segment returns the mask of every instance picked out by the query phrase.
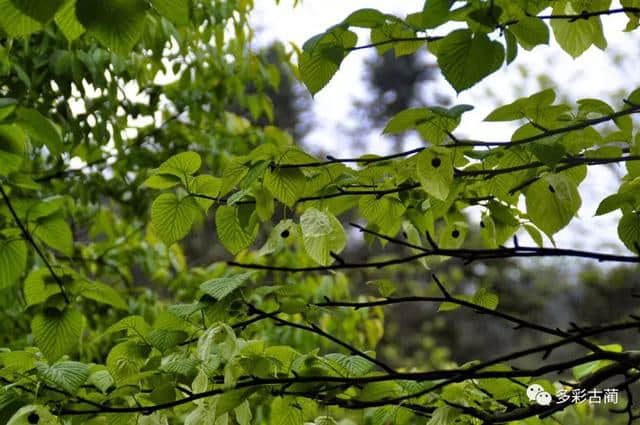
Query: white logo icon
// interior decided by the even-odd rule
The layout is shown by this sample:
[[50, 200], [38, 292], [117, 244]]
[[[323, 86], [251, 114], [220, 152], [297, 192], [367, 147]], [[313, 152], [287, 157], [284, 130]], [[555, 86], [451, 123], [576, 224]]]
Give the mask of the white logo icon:
[[542, 406], [546, 406], [550, 405], [552, 401], [552, 397], [550, 393], [546, 392], [542, 386], [538, 384], [532, 384], [527, 388], [526, 393], [529, 400], [533, 402], [533, 401]]

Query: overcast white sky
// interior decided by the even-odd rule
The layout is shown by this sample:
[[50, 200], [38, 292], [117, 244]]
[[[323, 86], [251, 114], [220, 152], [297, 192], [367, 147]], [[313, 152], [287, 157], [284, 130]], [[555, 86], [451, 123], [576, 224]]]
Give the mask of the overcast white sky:
[[[623, 33], [627, 20], [622, 14], [603, 18], [610, 51], [605, 53], [594, 47], [575, 60], [558, 48], [552, 40], [551, 46], [537, 46], [532, 53], [520, 49], [518, 59], [508, 67], [504, 67], [472, 88], [458, 95], [442, 78], [440, 91], [451, 98], [454, 104], [469, 103], [477, 108], [465, 115], [456, 135], [478, 139], [508, 140], [514, 128], [510, 125], [483, 122], [484, 117], [500, 103], [506, 103], [548, 87], [554, 87], [559, 94], [573, 100], [588, 97], [610, 98], [615, 108], [622, 106], [620, 100], [622, 96], [640, 85], [636, 66], [640, 54], [638, 33]], [[292, 9], [293, 0], [282, 0], [279, 6], [268, 0], [259, 0], [253, 15], [253, 25], [260, 29], [257, 44], [265, 44], [273, 40], [292, 42], [300, 46], [310, 37], [337, 23], [359, 8], [372, 7], [385, 12], [403, 15], [419, 11], [424, 4], [423, 0], [386, 1], [382, 0], [304, 0], [302, 5]], [[349, 55], [332, 81], [314, 98], [313, 105], [317, 126], [305, 141], [307, 146], [339, 156], [363, 153], [352, 149], [352, 143], [344, 143], [345, 135], [338, 129], [350, 126], [349, 118], [353, 100], [367, 95], [362, 81], [364, 57], [375, 53], [371, 51], [358, 51]], [[558, 246], [594, 249], [605, 244], [613, 251], [629, 253], [618, 240], [616, 228], [618, 217], [614, 213], [603, 217], [593, 216], [599, 202], [618, 187], [616, 172], [601, 166], [590, 168], [587, 180], [580, 186], [583, 202], [579, 219], [556, 235]], [[389, 140], [378, 134], [372, 134], [368, 139], [367, 152], [385, 154], [395, 149]], [[622, 60], [622, 66], [614, 66], [615, 57]], [[360, 43], [369, 41], [367, 37], [361, 37]], [[545, 74], [552, 78], [545, 81]]]

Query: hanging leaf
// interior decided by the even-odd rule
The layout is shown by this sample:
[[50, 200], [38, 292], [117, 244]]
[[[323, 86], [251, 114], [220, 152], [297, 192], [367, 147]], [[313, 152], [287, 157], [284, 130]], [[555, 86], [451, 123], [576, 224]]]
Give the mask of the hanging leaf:
[[631, 212], [623, 215], [618, 224], [618, 234], [620, 239], [628, 249], [640, 255], [640, 214], [636, 212]]
[[56, 12], [64, 2], [64, 0], [11, 0], [14, 5], [24, 14], [42, 23], [45, 23], [52, 19]]
[[49, 308], [38, 314], [34, 317], [31, 323], [31, 330], [35, 341], [37, 345], [49, 361], [55, 361], [63, 355], [76, 351], [84, 324], [84, 316], [78, 311], [68, 306], [65, 310], [61, 311], [55, 309]]
[[301, 216], [300, 223], [305, 250], [309, 256], [321, 265], [326, 266], [330, 265], [334, 261], [330, 253], [339, 254], [343, 250], [346, 244], [346, 236], [341, 223], [331, 214], [322, 212], [314, 208], [310, 208]]
[[187, 196], [179, 200], [175, 194], [171, 193], [167, 193], [159, 195], [151, 206], [151, 220], [155, 231], [158, 236], [166, 245], [170, 245], [180, 240], [189, 233], [195, 219], [199, 213], [199, 208], [193, 197]]
[[217, 235], [220, 240], [227, 250], [234, 255], [246, 248], [250, 246], [257, 236], [259, 225], [255, 211], [253, 207], [249, 205], [239, 205], [237, 206], [221, 206], [217, 208], [215, 218]]
[[13, 232], [6, 236], [0, 233], [0, 290], [13, 286], [24, 272], [26, 268], [27, 258], [27, 245], [20, 237], [18, 232]]
[[152, 6], [157, 10], [159, 14], [177, 25], [188, 25], [190, 18], [190, 0], [151, 0]]
[[0, 22], [0, 27], [11, 37], [17, 38], [18, 37], [26, 36], [42, 29], [42, 24], [37, 20], [25, 14], [15, 5], [13, 0], [0, 0]]
[[548, 174], [529, 186], [525, 192], [527, 213], [535, 225], [550, 237], [557, 232], [566, 226], [577, 212], [581, 205], [581, 199], [575, 183], [571, 179], [564, 175], [560, 174]]
[[454, 175], [453, 166], [448, 152], [444, 152], [428, 149], [419, 153], [416, 160], [417, 161], [416, 170], [418, 178], [422, 188], [430, 195], [439, 200], [446, 200], [449, 195], [450, 187], [452, 186]]
[[455, 30], [443, 39], [430, 44], [434, 53], [438, 59], [438, 63], [446, 79], [458, 93], [471, 87], [489, 75], [498, 70], [504, 61], [505, 49], [499, 42], [490, 40], [485, 33], [474, 33], [469, 30]]
[[143, 34], [148, 3], [142, 0], [111, 0], [107, 2], [102, 0], [77, 0], [76, 7], [78, 19], [83, 26], [104, 45], [123, 57], [128, 54]]
[[67, 222], [61, 214], [54, 214], [37, 220], [33, 234], [36, 237], [52, 248], [59, 251], [67, 256], [72, 256], [73, 252], [73, 237], [71, 228]]

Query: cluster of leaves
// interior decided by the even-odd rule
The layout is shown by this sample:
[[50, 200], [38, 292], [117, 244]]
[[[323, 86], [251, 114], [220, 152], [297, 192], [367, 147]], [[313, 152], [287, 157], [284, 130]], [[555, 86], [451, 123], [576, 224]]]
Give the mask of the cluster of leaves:
[[[623, 389], [637, 378], [638, 354], [590, 341], [598, 334], [640, 327], [637, 319], [620, 324], [565, 330], [540, 326], [498, 310], [498, 296], [485, 288], [454, 296], [436, 279], [441, 296], [391, 298], [400, 285], [389, 279], [373, 281], [381, 297], [350, 302], [353, 285], [344, 273], [288, 274], [402, 265], [415, 261], [428, 270], [453, 257], [469, 262], [508, 257], [558, 255], [638, 263], [638, 257], [544, 247], [543, 233], [550, 239], [571, 222], [581, 206], [579, 187], [590, 166], [625, 162], [627, 171], [618, 192], [601, 201], [597, 215], [622, 210], [617, 233], [628, 249], [640, 255], [640, 142], [630, 115], [640, 111], [640, 90], [630, 93], [617, 109], [598, 99], [582, 99], [576, 105], [556, 104], [554, 90], [546, 90], [497, 108], [485, 120], [521, 123], [509, 141], [464, 140], [453, 135], [470, 106], [410, 108], [395, 115], [384, 129], [388, 135], [416, 130], [425, 142], [421, 148], [389, 155], [318, 159], [297, 146], [290, 136], [276, 127], [255, 125], [261, 115], [272, 119], [272, 106], [264, 90], [278, 87], [278, 70], [248, 48], [250, 1], [92, 1], [0, 0], [4, 12], [0, 19], [0, 94], [0, 289], [5, 300], [1, 314], [12, 323], [0, 355], [0, 418], [10, 424], [258, 424], [289, 425], [342, 423], [401, 424], [501, 423], [552, 414], [570, 405], [533, 406], [525, 395], [526, 385], [536, 381], [553, 393], [553, 384], [539, 376], [572, 368], [576, 388], [590, 389], [612, 377], [624, 374]], [[428, 0], [423, 10], [404, 19], [369, 9], [356, 11], [339, 24], [308, 41], [299, 55], [299, 75], [313, 94], [326, 85], [350, 51], [367, 47], [408, 55], [427, 45], [448, 81], [461, 92], [515, 59], [518, 45], [527, 50], [549, 41], [548, 19], [560, 46], [575, 57], [592, 45], [605, 48], [600, 16], [610, 14], [608, 1], [479, 1], [457, 2]], [[417, 301], [438, 304], [443, 312], [464, 307], [555, 338], [555, 342], [498, 358], [435, 371], [415, 365], [394, 368], [376, 357], [375, 349], [383, 334], [383, 305]], [[353, 223], [369, 243], [400, 245], [409, 255], [360, 264], [342, 258], [347, 244], [357, 233], [345, 231], [345, 217], [355, 217], [366, 224]], [[234, 263], [188, 262], [186, 237], [192, 230], [205, 235], [213, 252], [212, 226]], [[514, 369], [507, 362], [532, 353], [547, 354], [563, 345], [578, 344], [587, 354], [571, 361], [528, 370]], [[519, 231], [527, 231], [538, 246], [505, 248], [505, 244]], [[359, 46], [352, 27], [371, 28], [371, 45]], [[636, 2], [623, 2], [631, 31], [638, 25]], [[453, 21], [461, 26], [445, 36], [429, 34]], [[478, 231], [482, 246], [467, 247], [469, 234]], [[467, 213], [475, 209], [482, 213], [476, 224]], [[231, 265], [259, 270], [244, 274]], [[489, 38], [498, 30], [505, 43]], [[132, 101], [126, 90], [144, 98]], [[552, 16], [539, 14], [552, 5]]]
[[[557, 1], [530, 1], [526, 0], [510, 1], [467, 1], [462, 4], [445, 0], [426, 1], [422, 11], [408, 15], [405, 19], [373, 9], [361, 9], [349, 15], [344, 21], [313, 37], [304, 44], [300, 62], [300, 72], [303, 80], [312, 93], [318, 92], [329, 82], [348, 53], [361, 48], [375, 47], [380, 55], [393, 48], [396, 56], [412, 54], [426, 45], [430, 53], [435, 55], [444, 77], [459, 92], [468, 89], [500, 68], [504, 62], [508, 64], [514, 61], [520, 47], [528, 51], [541, 44], [548, 44], [551, 31], [562, 49], [575, 58], [594, 45], [604, 50], [607, 46], [600, 16], [618, 12], [628, 13], [629, 21], [625, 31], [632, 31], [638, 27], [638, 4], [634, 1], [621, 1], [623, 8], [610, 12], [611, 0], [595, 1], [565, 0]], [[351, 28], [370, 29], [371, 45], [356, 46], [358, 36]], [[458, 26], [446, 35], [432, 33], [455, 22]], [[552, 14], [547, 16], [539, 15], [542, 11], [552, 7]], [[499, 36], [492, 40], [489, 36], [497, 32]], [[551, 25], [546, 25], [545, 19], [551, 20]]]

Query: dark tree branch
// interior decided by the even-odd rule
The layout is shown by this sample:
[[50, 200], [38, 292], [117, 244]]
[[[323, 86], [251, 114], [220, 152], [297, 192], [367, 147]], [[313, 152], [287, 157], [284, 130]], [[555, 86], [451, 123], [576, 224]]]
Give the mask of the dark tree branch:
[[0, 193], [10, 212], [24, 237], [34, 249], [45, 265], [58, 286], [66, 304], [71, 304], [64, 288], [64, 285], [60, 277], [56, 274], [48, 260], [30, 233], [20, 219], [2, 185], [0, 183]]
[[327, 333], [314, 324], [307, 326], [292, 322], [281, 318], [277, 316], [277, 313], [267, 313], [250, 304], [248, 304], [250, 311], [254, 312], [260, 316], [267, 318], [267, 317], [282, 325], [307, 331], [323, 337], [347, 349], [351, 354], [359, 356], [376, 365], [388, 373], [392, 374], [396, 373], [395, 370], [383, 362], [370, 356], [353, 346]]

